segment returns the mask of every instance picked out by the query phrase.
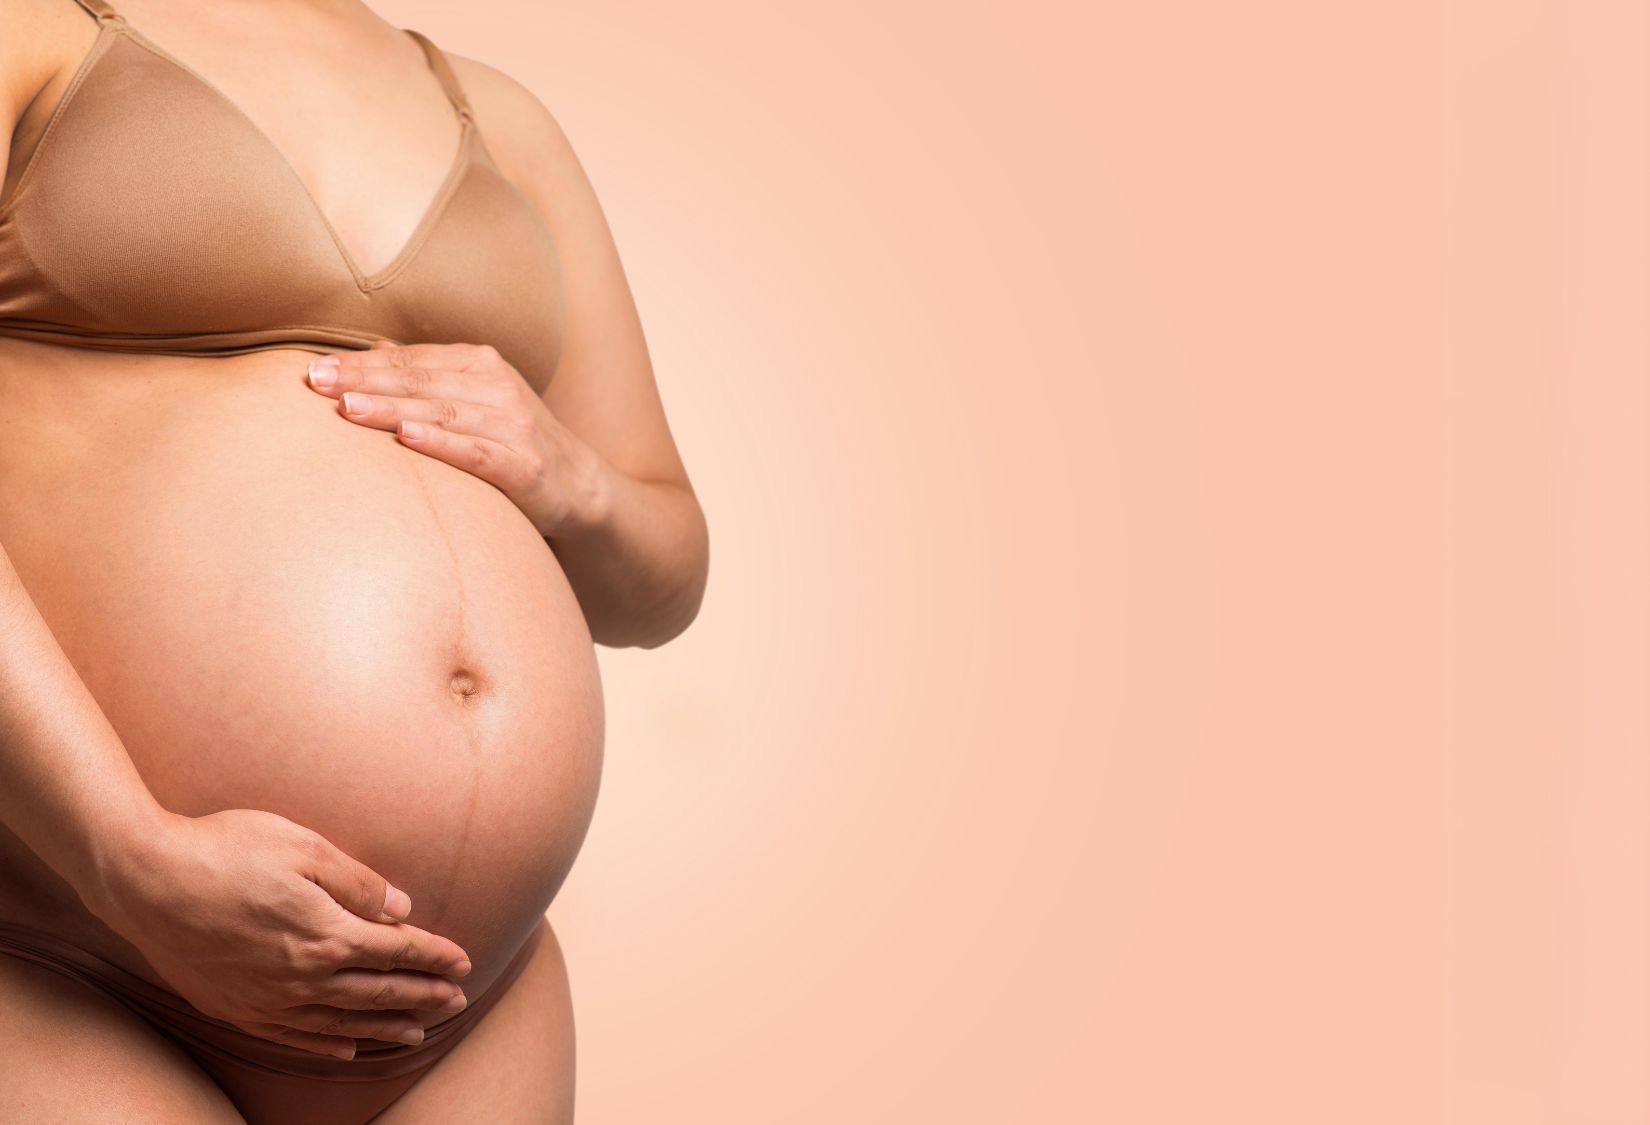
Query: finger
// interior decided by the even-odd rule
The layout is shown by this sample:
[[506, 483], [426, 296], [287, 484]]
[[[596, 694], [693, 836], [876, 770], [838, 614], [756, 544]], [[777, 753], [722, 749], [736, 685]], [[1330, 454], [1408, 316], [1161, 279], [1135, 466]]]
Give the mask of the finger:
[[463, 990], [445, 977], [407, 970], [387, 971], [363, 968], [344, 968], [333, 973], [321, 983], [315, 997], [316, 1002], [334, 1007], [355, 1010], [404, 1009], [446, 1012], [462, 1010], [466, 1002]]
[[538, 469], [531, 457], [502, 442], [473, 434], [452, 432], [441, 426], [416, 421], [402, 423], [397, 434], [403, 443], [491, 483], [510, 496], [520, 496], [533, 487], [538, 479]]
[[369, 349], [350, 349], [328, 354], [348, 363], [363, 363], [370, 366], [385, 364], [404, 366], [434, 365], [457, 370], [494, 365], [502, 359], [495, 349], [480, 344], [431, 342], [403, 343], [382, 339], [374, 341]]
[[327, 396], [336, 398], [349, 391], [405, 397], [442, 398], [470, 401], [491, 405], [506, 405], [510, 400], [511, 389], [504, 380], [451, 368], [359, 363], [345, 365], [318, 361], [311, 362], [307, 379], [312, 388]]
[[344, 935], [351, 949], [339, 964], [340, 968], [354, 967], [378, 970], [408, 969], [448, 976], [463, 976], [471, 970], [470, 962], [464, 950], [453, 941], [404, 923], [389, 926], [362, 923], [353, 927]]
[[326, 1036], [345, 1036], [353, 1038], [366, 1038], [417, 1045], [424, 1040], [424, 1029], [412, 1013], [404, 1011], [355, 1011], [320, 1005], [305, 1005], [282, 1010], [278, 1016], [284, 1023], [302, 1032]]
[[318, 835], [315, 839], [315, 853], [306, 875], [328, 892], [338, 903], [354, 914], [371, 921], [396, 922], [407, 917], [411, 907], [410, 898], [370, 868], [345, 853]]
[[296, 1047], [317, 1054], [353, 1059], [356, 1049], [354, 1039], [344, 1036], [318, 1034], [272, 1023], [234, 1021], [234, 1025], [249, 1034], [268, 1041]]
[[461, 372], [467, 369], [488, 366], [496, 354], [491, 349], [465, 344], [419, 343], [404, 344], [381, 340], [366, 349], [348, 348], [316, 356], [312, 362], [335, 364], [343, 371], [356, 366], [377, 367], [442, 369]]
[[476, 403], [446, 398], [411, 398], [350, 391], [340, 397], [340, 412], [352, 422], [383, 429], [395, 429], [402, 419], [443, 426], [456, 432], [475, 434], [502, 441], [511, 431], [510, 416], [500, 409]]

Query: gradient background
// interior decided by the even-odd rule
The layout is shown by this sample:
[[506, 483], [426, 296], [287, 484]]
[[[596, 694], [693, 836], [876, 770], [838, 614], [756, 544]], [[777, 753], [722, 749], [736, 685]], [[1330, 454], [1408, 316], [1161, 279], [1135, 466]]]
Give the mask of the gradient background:
[[385, 17], [520, 78], [557, 114], [596, 185], [627, 263], [671, 421], [713, 531], [711, 587], [695, 626], [657, 651], [601, 651], [610, 711], [605, 791], [585, 851], [552, 915], [568, 951], [579, 1022], [580, 1118], [586, 1125], [1062, 1122], [1525, 1125], [1650, 1122], [1650, 452], [1643, 437], [1650, 404], [1650, 15], [1642, 3], [1452, 0], [1448, 2], [842, 3], [375, 3]]

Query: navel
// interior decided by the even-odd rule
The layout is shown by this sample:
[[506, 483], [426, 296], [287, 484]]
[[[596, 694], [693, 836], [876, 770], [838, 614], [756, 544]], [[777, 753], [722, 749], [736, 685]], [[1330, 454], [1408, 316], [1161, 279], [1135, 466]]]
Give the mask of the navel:
[[459, 667], [453, 670], [449, 677], [449, 688], [454, 697], [461, 702], [469, 700], [477, 696], [480, 691], [480, 684], [478, 676], [467, 668]]

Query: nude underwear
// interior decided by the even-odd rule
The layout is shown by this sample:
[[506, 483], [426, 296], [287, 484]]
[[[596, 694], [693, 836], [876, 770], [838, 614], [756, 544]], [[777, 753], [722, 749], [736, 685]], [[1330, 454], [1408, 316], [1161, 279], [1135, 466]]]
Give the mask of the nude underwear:
[[[538, 926], [495, 982], [460, 1012], [426, 1030], [424, 1041], [416, 1046], [358, 1038], [355, 1058], [346, 1060], [264, 1040], [200, 1012], [181, 997], [49, 933], [0, 920], [0, 953], [24, 959], [84, 984], [145, 1020], [179, 1046], [219, 1083], [248, 1122], [350, 1120], [363, 1123], [406, 1091], [471, 1031], [523, 971], [543, 937], [544, 925]], [[325, 1116], [304, 1113], [318, 1083], [327, 1084]], [[355, 1089], [342, 1098], [334, 1084], [351, 1084]]]
[[418, 31], [401, 29], [418, 42], [459, 120], [455, 157], [411, 237], [389, 264], [365, 274], [292, 166], [264, 131], [216, 86], [134, 28], [103, 0], [76, 0], [98, 20], [99, 31], [0, 209], [0, 334], [72, 346], [180, 355], [227, 355], [281, 347], [320, 351], [370, 347], [374, 341], [491, 344], [536, 388], [548, 385], [567, 314], [556, 245], [541, 211], [495, 165], [452, 68], [441, 50]]

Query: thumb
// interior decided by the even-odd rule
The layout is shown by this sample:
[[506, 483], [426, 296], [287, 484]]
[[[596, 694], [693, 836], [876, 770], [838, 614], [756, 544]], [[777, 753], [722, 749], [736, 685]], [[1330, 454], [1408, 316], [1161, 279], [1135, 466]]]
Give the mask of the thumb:
[[369, 921], [401, 922], [410, 914], [410, 896], [388, 883], [384, 877], [327, 842], [315, 867], [315, 881], [341, 905], [353, 913]]

